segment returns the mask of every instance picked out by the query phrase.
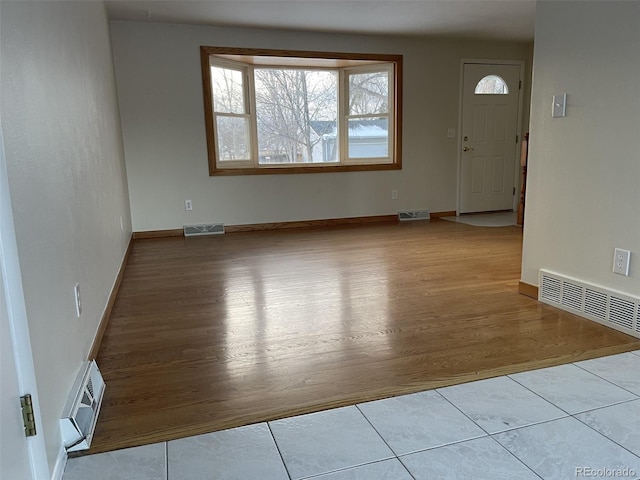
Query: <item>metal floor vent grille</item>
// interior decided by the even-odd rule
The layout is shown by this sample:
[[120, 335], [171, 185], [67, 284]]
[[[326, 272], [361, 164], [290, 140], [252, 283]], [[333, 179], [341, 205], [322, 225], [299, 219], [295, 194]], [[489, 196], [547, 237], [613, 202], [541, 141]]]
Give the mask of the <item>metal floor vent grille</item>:
[[207, 235], [224, 234], [225, 232], [224, 224], [220, 223], [214, 224], [192, 225], [184, 225], [184, 236], [198, 236]]
[[71, 452], [88, 449], [91, 444], [102, 402], [106, 386], [95, 361], [86, 363], [79, 373], [63, 411], [63, 415], [59, 422], [63, 442], [67, 452]]
[[413, 211], [398, 211], [398, 217], [399, 221], [429, 220], [431, 216], [427, 210], [415, 210]]
[[566, 310], [616, 329], [636, 337], [640, 337], [640, 298], [630, 296], [544, 270], [540, 270], [539, 279], [539, 301]]

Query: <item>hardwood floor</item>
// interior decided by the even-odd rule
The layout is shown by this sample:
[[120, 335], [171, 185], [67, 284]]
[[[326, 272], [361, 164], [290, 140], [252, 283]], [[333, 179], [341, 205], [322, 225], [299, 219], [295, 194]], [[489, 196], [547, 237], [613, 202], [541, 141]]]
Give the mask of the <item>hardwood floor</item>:
[[519, 293], [522, 236], [520, 227], [482, 228], [442, 221], [307, 230], [240, 233], [209, 237], [135, 240], [97, 360], [108, 387], [90, 453], [156, 442], [447, 385], [627, 351], [640, 348], [640, 340], [542, 304]]

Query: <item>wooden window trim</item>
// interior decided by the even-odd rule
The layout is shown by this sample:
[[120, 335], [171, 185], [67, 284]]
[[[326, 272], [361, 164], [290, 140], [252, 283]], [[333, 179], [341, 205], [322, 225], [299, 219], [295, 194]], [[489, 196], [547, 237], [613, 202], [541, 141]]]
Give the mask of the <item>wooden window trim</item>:
[[[209, 172], [210, 176], [261, 175], [342, 172], [401, 170], [402, 166], [402, 85], [403, 59], [402, 55], [304, 51], [200, 46], [204, 106]], [[231, 58], [235, 56], [242, 56], [243, 62], [262, 66], [267, 58], [295, 58], [298, 65], [312, 67], [327, 66], [326, 61], [333, 61], [337, 69], [356, 65], [360, 61], [387, 63], [394, 63], [394, 119], [392, 163], [373, 163], [330, 165], [289, 166], [273, 165], [260, 167], [218, 168], [216, 162], [216, 147], [214, 119], [212, 108], [213, 102], [211, 88], [210, 55], [226, 56]]]

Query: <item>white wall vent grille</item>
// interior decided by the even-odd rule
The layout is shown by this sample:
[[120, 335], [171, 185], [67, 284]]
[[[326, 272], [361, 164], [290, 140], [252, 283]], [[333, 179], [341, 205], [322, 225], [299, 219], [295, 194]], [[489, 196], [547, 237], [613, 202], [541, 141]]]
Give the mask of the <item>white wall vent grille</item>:
[[224, 224], [220, 223], [214, 224], [192, 225], [184, 225], [184, 236], [200, 236], [207, 235], [224, 234], [225, 232]]
[[562, 303], [568, 307], [576, 310], [580, 310], [583, 300], [583, 288], [578, 285], [569, 282], [565, 282], [562, 289]]
[[585, 317], [636, 337], [640, 337], [640, 298], [627, 295], [541, 269], [539, 279], [539, 300], [543, 302]]
[[546, 275], [542, 277], [542, 279], [540, 293], [541, 297], [554, 303], [561, 303], [561, 290], [562, 282], [555, 278]]
[[105, 388], [105, 384], [95, 361], [85, 363], [79, 373], [63, 411], [63, 416], [60, 420], [61, 435], [65, 447], [68, 452], [88, 449], [91, 443], [103, 398]]
[[586, 314], [596, 317], [601, 321], [605, 321], [607, 313], [607, 294], [594, 290], [590, 288], [586, 288], [584, 310]]
[[612, 295], [610, 298], [610, 310], [609, 315], [610, 321], [628, 329], [633, 329], [634, 325], [634, 312], [636, 305], [632, 302], [622, 299]]

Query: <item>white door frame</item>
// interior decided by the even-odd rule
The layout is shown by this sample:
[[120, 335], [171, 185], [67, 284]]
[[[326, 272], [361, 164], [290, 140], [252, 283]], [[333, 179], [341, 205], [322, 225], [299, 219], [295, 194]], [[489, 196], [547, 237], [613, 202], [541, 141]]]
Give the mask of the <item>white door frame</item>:
[[515, 156], [514, 160], [515, 164], [514, 184], [516, 187], [516, 195], [513, 196], [513, 210], [517, 210], [520, 175], [520, 154], [522, 138], [522, 126], [524, 81], [525, 61], [519, 60], [466, 59], [461, 59], [460, 64], [460, 75], [458, 125], [457, 160], [457, 180], [456, 203], [456, 215], [460, 216], [462, 161], [462, 140], [463, 134], [462, 130], [463, 114], [464, 82], [464, 64], [470, 64], [493, 65], [515, 65], [520, 67], [520, 73], [519, 78], [521, 87], [518, 92], [518, 103], [516, 133], [518, 140], [514, 145]]
[[18, 253], [10, 194], [1, 123], [0, 124], [0, 266], [3, 285], [5, 291], [7, 308], [20, 395], [31, 394], [35, 414], [37, 435], [32, 437], [25, 437], [33, 480], [50, 479], [50, 472], [47, 457], [37, 389], [35, 371], [30, 340]]

